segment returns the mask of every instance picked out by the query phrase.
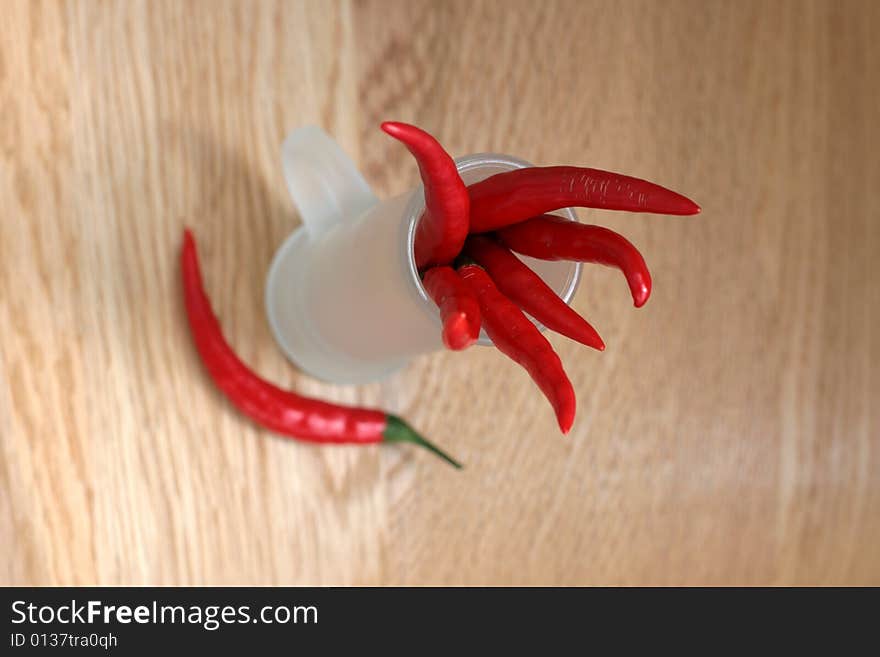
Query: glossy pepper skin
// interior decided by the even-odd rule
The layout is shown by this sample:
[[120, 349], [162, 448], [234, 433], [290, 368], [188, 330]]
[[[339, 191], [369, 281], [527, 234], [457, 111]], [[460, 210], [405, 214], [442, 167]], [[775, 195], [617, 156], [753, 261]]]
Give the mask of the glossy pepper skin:
[[418, 223], [415, 236], [414, 253], [417, 267], [421, 272], [429, 266], [451, 264], [460, 252], [468, 233], [470, 201], [466, 187], [460, 177], [453, 159], [433, 136], [415, 126], [398, 122], [384, 122], [381, 126], [386, 133], [403, 143], [416, 159], [424, 188], [425, 200], [425, 210]]
[[501, 293], [546, 327], [581, 343], [601, 351], [606, 347], [597, 332], [587, 321], [571, 308], [530, 268], [506, 248], [488, 236], [474, 235], [466, 240], [465, 253], [485, 269]]
[[542, 215], [497, 231], [498, 240], [515, 252], [543, 260], [567, 260], [594, 263], [615, 267], [624, 274], [630, 288], [634, 305], [640, 307], [647, 303], [652, 287], [651, 275], [642, 256], [635, 246], [619, 234], [603, 227], [578, 223], [553, 215]]
[[568, 207], [581, 207], [680, 215], [692, 215], [700, 212], [699, 206], [686, 197], [651, 182], [611, 172], [588, 168], [567, 166], [522, 168], [497, 174], [467, 187], [470, 198], [470, 233], [490, 232], [541, 214]]
[[401, 419], [380, 410], [342, 406], [310, 398], [280, 388], [259, 377], [238, 358], [226, 341], [204, 289], [195, 242], [191, 231], [185, 230], [181, 259], [185, 306], [192, 336], [202, 361], [216, 385], [239, 410], [260, 425], [277, 433], [301, 440], [319, 443], [341, 443], [366, 444], [385, 442], [410, 442], [426, 448], [456, 467], [462, 466], [419, 435]]
[[444, 345], [451, 350], [462, 350], [471, 345], [478, 339], [481, 327], [481, 315], [478, 302], [474, 294], [454, 269], [448, 266], [437, 266], [429, 269], [423, 277], [423, 285], [428, 294], [439, 308], [443, 327], [442, 334]]
[[571, 383], [564, 370], [560, 359], [550, 344], [533, 323], [523, 313], [518, 306], [500, 292], [487, 272], [476, 264], [465, 264], [458, 269], [460, 275], [475, 293], [480, 305], [484, 328], [496, 347], [526, 370], [550, 402], [555, 412], [558, 424], [562, 433], [568, 433], [573, 423], [576, 410], [576, 397]]

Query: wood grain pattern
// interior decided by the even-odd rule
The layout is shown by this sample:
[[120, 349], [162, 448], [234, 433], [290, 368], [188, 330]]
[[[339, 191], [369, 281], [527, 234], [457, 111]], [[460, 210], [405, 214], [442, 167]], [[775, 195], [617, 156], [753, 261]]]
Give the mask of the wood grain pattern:
[[[880, 584], [880, 356], [877, 254], [880, 249], [880, 45], [880, 3], [872, 2], [295, 2], [4, 2], [0, 62], [0, 584]], [[274, 250], [297, 224], [281, 175], [277, 150], [288, 129], [320, 124], [356, 159], [381, 196], [401, 192], [416, 183], [416, 170], [406, 152], [376, 128], [381, 119], [414, 121], [439, 135], [454, 154], [498, 150], [537, 162], [593, 165], [657, 180], [698, 199], [704, 213], [694, 220], [594, 212], [583, 216], [621, 231], [643, 250], [655, 276], [654, 299], [637, 312], [617, 271], [588, 268], [574, 304], [600, 329], [609, 347], [602, 355], [553, 337], [579, 394], [579, 417], [569, 439], [558, 436], [550, 409], [518, 367], [488, 349], [423, 357], [387, 382], [356, 388], [328, 386], [299, 375], [282, 357], [269, 333], [261, 305], [265, 271]], [[206, 283], [231, 342], [258, 371], [274, 381], [340, 401], [379, 404], [400, 413], [468, 463], [461, 474], [412, 449], [320, 449], [273, 438], [242, 419], [208, 384], [188, 337], [178, 284], [177, 254], [183, 225], [194, 227], [203, 252]]]

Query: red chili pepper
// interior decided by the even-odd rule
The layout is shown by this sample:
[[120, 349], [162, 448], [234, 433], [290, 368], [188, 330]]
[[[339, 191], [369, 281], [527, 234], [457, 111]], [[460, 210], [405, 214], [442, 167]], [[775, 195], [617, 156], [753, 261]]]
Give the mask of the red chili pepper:
[[463, 280], [471, 287], [478, 299], [485, 329], [497, 348], [513, 360], [523, 366], [548, 399], [554, 409], [562, 433], [568, 433], [573, 423], [576, 409], [576, 398], [572, 385], [563, 368], [560, 358], [532, 321], [525, 316], [518, 306], [500, 292], [490, 276], [479, 265], [467, 264], [458, 269]]
[[311, 442], [367, 444], [385, 442], [409, 442], [425, 447], [459, 469], [461, 465], [422, 437], [401, 419], [380, 410], [342, 406], [306, 397], [277, 387], [259, 377], [238, 358], [226, 341], [204, 290], [194, 238], [189, 230], [185, 230], [181, 259], [186, 310], [193, 338], [202, 360], [213, 380], [234, 406], [262, 426], [280, 434]]
[[470, 236], [465, 245], [465, 253], [485, 269], [502, 293], [538, 321], [548, 328], [588, 346], [602, 351], [606, 346], [595, 329], [582, 317], [565, 303], [535, 272], [503, 246], [486, 236]]
[[455, 270], [447, 266], [431, 267], [423, 276], [423, 286], [440, 310], [440, 314], [443, 327], [442, 337], [447, 348], [451, 350], [462, 350], [474, 343], [479, 337], [481, 325], [481, 316], [478, 302], [472, 291], [463, 281]]
[[650, 182], [624, 175], [595, 169], [566, 166], [522, 168], [497, 174], [468, 187], [471, 205], [470, 212], [470, 233], [487, 232], [522, 221], [537, 215], [572, 206], [676, 215], [692, 215], [700, 212], [700, 207], [682, 195]]
[[554, 215], [542, 215], [498, 231], [497, 235], [501, 242], [516, 252], [543, 260], [569, 260], [602, 264], [620, 269], [626, 277], [636, 308], [644, 305], [651, 293], [652, 280], [645, 261], [635, 246], [618, 233], [600, 226], [580, 224]]
[[417, 225], [414, 248], [416, 265], [420, 271], [430, 266], [450, 264], [460, 252], [468, 233], [470, 203], [467, 190], [459, 175], [454, 161], [437, 140], [428, 133], [412, 125], [396, 122], [384, 122], [381, 126], [386, 133], [404, 143], [417, 161], [424, 187], [425, 203], [426, 208]]

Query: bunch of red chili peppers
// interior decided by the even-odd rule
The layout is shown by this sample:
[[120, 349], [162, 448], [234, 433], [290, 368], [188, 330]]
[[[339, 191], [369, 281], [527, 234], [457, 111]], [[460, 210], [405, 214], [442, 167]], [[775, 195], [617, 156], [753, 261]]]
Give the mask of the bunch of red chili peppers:
[[[439, 308], [444, 344], [451, 350], [465, 349], [477, 340], [482, 326], [500, 351], [523, 366], [553, 406], [561, 432], [568, 433], [574, 421], [576, 404], [574, 389], [555, 350], [525, 313], [550, 329], [593, 348], [604, 351], [604, 342], [593, 327], [559, 298], [553, 290], [512, 252], [545, 260], [570, 260], [618, 267], [628, 282], [636, 308], [645, 304], [651, 292], [651, 277], [641, 253], [623, 236], [599, 226], [580, 224], [548, 213], [572, 206], [689, 216], [701, 210], [694, 202], [657, 184], [615, 173], [580, 167], [532, 167], [503, 172], [466, 187], [453, 160], [434, 137], [413, 125], [386, 121], [381, 129], [407, 146], [417, 162], [424, 187], [425, 209], [416, 229], [414, 256], [426, 291]], [[214, 382], [240, 410], [266, 428], [299, 439], [324, 443], [410, 442], [424, 446], [459, 468], [457, 462], [422, 437], [401, 419], [378, 410], [347, 407], [307, 398], [275, 386], [259, 377], [235, 356], [224, 337], [203, 288], [194, 239], [187, 229], [184, 236], [182, 263], [186, 308], [196, 346]]]

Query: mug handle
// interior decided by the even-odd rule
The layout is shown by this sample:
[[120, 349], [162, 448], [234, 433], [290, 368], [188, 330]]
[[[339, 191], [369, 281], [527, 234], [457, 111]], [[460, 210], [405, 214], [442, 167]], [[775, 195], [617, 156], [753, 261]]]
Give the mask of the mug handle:
[[315, 126], [305, 126], [292, 131], [282, 145], [282, 166], [289, 193], [301, 217], [309, 239], [314, 239], [334, 225], [348, 219], [353, 219], [378, 203], [378, 199], [355, 165], [335, 141], [321, 129]]

